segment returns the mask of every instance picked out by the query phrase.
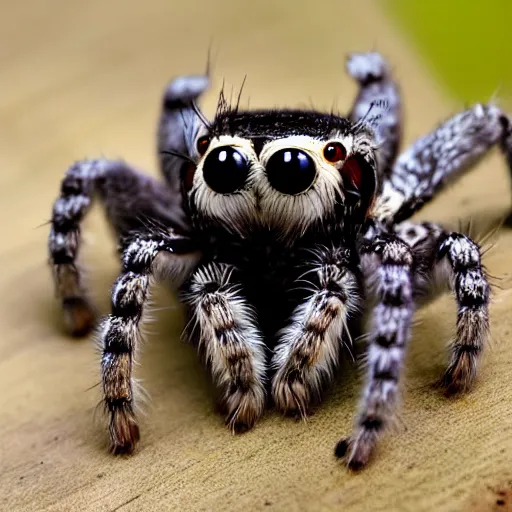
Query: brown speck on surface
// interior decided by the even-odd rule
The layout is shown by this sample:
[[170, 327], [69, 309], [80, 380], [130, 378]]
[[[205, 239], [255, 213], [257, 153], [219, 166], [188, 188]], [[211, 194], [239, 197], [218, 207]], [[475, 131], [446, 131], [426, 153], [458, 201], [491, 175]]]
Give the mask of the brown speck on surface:
[[471, 512], [512, 512], [512, 480], [509, 480], [498, 485], [487, 485], [486, 489], [483, 493], [481, 489], [475, 497], [474, 497], [468, 510]]

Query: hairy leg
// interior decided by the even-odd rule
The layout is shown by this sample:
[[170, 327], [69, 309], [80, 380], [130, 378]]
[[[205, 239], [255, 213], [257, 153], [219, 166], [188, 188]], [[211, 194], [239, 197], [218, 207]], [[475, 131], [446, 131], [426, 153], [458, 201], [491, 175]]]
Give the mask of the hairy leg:
[[111, 224], [119, 234], [141, 226], [148, 219], [168, 225], [182, 225], [181, 212], [177, 202], [166, 186], [136, 171], [123, 162], [101, 159], [79, 161], [69, 168], [62, 182], [60, 195], [54, 203], [49, 238], [49, 252], [57, 294], [62, 303], [67, 325], [73, 335], [85, 335], [94, 325], [94, 313], [87, 296], [77, 258], [80, 244], [80, 225], [96, 194], [102, 198]]
[[208, 77], [196, 76], [183, 76], [172, 81], [165, 91], [158, 133], [158, 148], [162, 170], [167, 182], [166, 186], [138, 172], [123, 162], [103, 159], [79, 161], [69, 168], [62, 182], [60, 195], [54, 204], [49, 242], [50, 259], [58, 295], [62, 303], [69, 330], [75, 335], [85, 335], [94, 324], [93, 310], [88, 300], [77, 258], [80, 241], [80, 223], [87, 212], [96, 193], [103, 199], [109, 220], [118, 234], [143, 227], [146, 222], [178, 227], [184, 232], [187, 228], [187, 220], [183, 211], [180, 182], [183, 165], [192, 165], [194, 149], [192, 144], [201, 123], [194, 102], [208, 86]]
[[458, 308], [456, 334], [449, 347], [450, 362], [441, 382], [448, 393], [467, 391], [473, 386], [481, 357], [487, 343], [489, 328], [489, 303], [490, 288], [485, 271], [482, 265], [479, 246], [467, 236], [459, 233], [448, 232], [439, 226], [430, 223], [418, 224], [403, 222], [395, 228], [398, 235], [411, 246], [418, 264], [415, 280], [415, 295], [419, 300], [432, 298], [436, 294], [449, 289], [455, 294]]
[[360, 87], [359, 91], [349, 116], [352, 121], [359, 122], [364, 119], [374, 128], [376, 137], [378, 169], [381, 177], [388, 176], [400, 146], [402, 116], [399, 86], [393, 81], [388, 64], [380, 54], [372, 52], [370, 53], [356, 53], [349, 55], [346, 64], [347, 73], [358, 82]]
[[190, 323], [191, 329], [190, 335], [198, 340], [199, 348], [212, 372], [215, 381], [222, 391], [222, 406], [226, 413], [226, 422], [233, 432], [240, 432], [251, 428], [263, 412], [265, 404], [265, 346], [260, 332], [256, 323], [254, 311], [248, 303], [236, 278], [236, 268], [230, 265], [211, 262], [202, 265], [196, 270], [185, 288], [184, 302], [190, 306], [191, 319]]
[[366, 381], [354, 430], [350, 438], [341, 440], [336, 447], [336, 457], [345, 457], [345, 462], [348, 467], [355, 470], [360, 469], [368, 463], [380, 436], [393, 418], [399, 394], [398, 388], [404, 360], [406, 347], [409, 340], [414, 306], [412, 290], [412, 272], [413, 258], [409, 246], [393, 235], [382, 234], [366, 241], [361, 250], [361, 262], [367, 283], [367, 290], [375, 292], [377, 301], [373, 314], [369, 343]]
[[335, 249], [320, 248], [316, 252], [308, 276], [313, 289], [306, 301], [295, 309], [292, 315], [290, 324], [281, 331], [272, 361], [272, 365], [276, 371], [272, 384], [272, 393], [275, 404], [281, 410], [288, 413], [306, 415], [311, 400], [318, 397], [324, 384], [332, 381], [343, 344], [343, 337], [349, 338], [347, 327], [347, 320], [358, 313], [361, 305], [360, 284], [357, 274], [357, 264], [350, 250], [341, 248]]
[[100, 331], [102, 381], [105, 406], [109, 414], [109, 431], [112, 451], [116, 454], [132, 452], [139, 440], [139, 428], [135, 413], [136, 404], [134, 395], [135, 387], [132, 370], [141, 340], [140, 325], [143, 319], [144, 308], [149, 296], [151, 281], [153, 277], [159, 278], [171, 276], [175, 282], [185, 279], [197, 262], [198, 255], [192, 252], [193, 248], [189, 239], [183, 237], [170, 230], [160, 230], [154, 229], [152, 233], [134, 235], [124, 240], [123, 269], [112, 290], [112, 312], [103, 320]]
[[158, 131], [157, 149], [159, 156], [161, 169], [171, 189], [176, 193], [181, 191], [181, 176], [188, 165], [193, 165], [194, 159], [197, 155], [194, 142], [204, 120], [197, 107], [196, 102], [209, 86], [209, 78], [205, 76], [184, 76], [176, 78], [167, 87], [164, 93]]
[[397, 223], [408, 218], [430, 200], [449, 181], [459, 176], [464, 171], [470, 168], [495, 145], [499, 143], [506, 156], [509, 167], [512, 173], [512, 130], [509, 117], [500, 109], [492, 104], [486, 105], [477, 104], [473, 107], [454, 116], [443, 123], [431, 133], [417, 140], [407, 151], [400, 155], [394, 165], [390, 176], [384, 181], [382, 193], [373, 208], [373, 215], [381, 221]]

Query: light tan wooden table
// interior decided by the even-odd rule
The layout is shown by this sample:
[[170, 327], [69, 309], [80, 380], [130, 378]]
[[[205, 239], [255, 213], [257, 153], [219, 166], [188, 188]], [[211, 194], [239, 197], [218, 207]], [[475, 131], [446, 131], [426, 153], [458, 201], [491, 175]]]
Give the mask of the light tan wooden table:
[[[7, 512], [37, 510], [86, 511], [205, 510], [506, 510], [512, 486], [512, 403], [511, 286], [512, 232], [502, 229], [485, 261], [491, 273], [499, 278], [492, 307], [493, 350], [488, 352], [476, 391], [457, 401], [447, 400], [428, 385], [442, 372], [445, 344], [453, 332], [455, 317], [453, 301], [446, 297], [421, 313], [409, 355], [403, 407], [398, 431], [383, 442], [369, 469], [355, 476], [347, 473], [333, 457], [334, 442], [349, 432], [359, 389], [356, 371], [348, 366], [332, 394], [306, 425], [270, 413], [248, 434], [233, 438], [214, 410], [209, 382], [192, 349], [178, 339], [183, 320], [168, 292], [159, 293], [155, 324], [151, 325], [138, 373], [152, 399], [146, 408], [140, 451], [130, 459], [115, 458], [105, 453], [105, 431], [92, 418], [99, 397], [97, 356], [91, 339], [77, 341], [66, 337], [52, 291], [46, 259], [47, 220], [64, 170], [73, 160], [88, 156], [122, 157], [155, 173], [154, 137], [161, 92], [171, 76], [204, 70], [208, 46], [212, 41], [215, 87], [203, 104], [211, 115], [222, 79], [237, 88], [247, 73], [244, 101], [254, 106], [307, 105], [330, 109], [334, 101], [342, 111], [348, 107], [356, 89], [343, 72], [344, 54], [349, 51], [376, 48], [392, 61], [406, 100], [408, 143], [463, 106], [446, 98], [408, 42], [372, 1], [277, 2], [136, 0], [2, 0], [0, 12], [0, 509]], [[456, 227], [459, 219], [474, 219], [475, 231], [484, 233], [504, 216], [511, 201], [509, 179], [503, 162], [497, 153], [420, 215]], [[102, 217], [95, 211], [86, 224], [84, 256], [89, 265], [91, 285], [102, 312], [107, 312], [110, 286], [118, 268]]]

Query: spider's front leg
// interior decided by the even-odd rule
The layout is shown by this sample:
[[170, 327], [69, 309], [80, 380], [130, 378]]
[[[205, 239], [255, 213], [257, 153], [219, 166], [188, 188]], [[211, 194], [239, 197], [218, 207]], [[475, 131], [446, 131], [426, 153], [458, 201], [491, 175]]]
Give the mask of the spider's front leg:
[[184, 301], [190, 307], [191, 321], [191, 337], [198, 340], [199, 348], [212, 372], [214, 378], [222, 393], [221, 405], [226, 413], [226, 423], [233, 432], [242, 432], [251, 428], [263, 412], [265, 404], [265, 348], [261, 334], [255, 320], [255, 313], [245, 298], [242, 288], [236, 277], [237, 269], [232, 265], [210, 262], [199, 266], [185, 287]]
[[474, 383], [482, 354], [486, 346], [489, 330], [489, 302], [490, 288], [485, 271], [482, 265], [479, 246], [466, 235], [454, 232], [448, 232], [441, 227], [431, 223], [417, 224], [403, 222], [395, 228], [397, 234], [411, 246], [418, 264], [415, 280], [415, 296], [420, 300], [431, 299], [437, 294], [448, 289], [455, 293], [458, 307], [456, 334], [449, 347], [450, 355], [450, 363], [441, 381], [448, 394], [470, 390]]
[[353, 433], [348, 439], [343, 439], [336, 445], [336, 457], [344, 457], [346, 465], [351, 469], [356, 470], [362, 468], [368, 463], [380, 436], [389, 424], [394, 414], [399, 392], [398, 388], [407, 344], [409, 340], [414, 307], [413, 298], [413, 257], [409, 246], [394, 235], [380, 234], [366, 241], [361, 248], [361, 263], [365, 277], [368, 292], [376, 294], [377, 302], [373, 314], [367, 359], [366, 381], [359, 411]]
[[143, 319], [144, 308], [149, 296], [151, 278], [172, 277], [176, 283], [185, 278], [196, 263], [199, 256], [195, 253], [190, 240], [169, 230], [155, 230], [151, 233], [134, 235], [125, 241], [125, 248], [123, 252], [123, 269], [112, 290], [112, 299], [111, 314], [104, 319], [100, 330], [102, 353], [101, 365], [104, 402], [109, 415], [109, 429], [112, 451], [117, 454], [132, 453], [139, 439], [139, 429], [135, 413], [134, 381], [132, 375], [132, 369], [141, 339], [140, 324]]
[[382, 193], [378, 196], [373, 208], [373, 216], [386, 223], [398, 223], [410, 217], [429, 201], [449, 182], [457, 178], [465, 171], [470, 169], [496, 145], [500, 145], [506, 157], [510, 173], [512, 173], [512, 124], [508, 115], [495, 105], [491, 104], [486, 105], [478, 104], [445, 121], [429, 134], [419, 139], [396, 160], [390, 173], [383, 182]]
[[196, 103], [209, 86], [209, 77], [199, 75], [197, 76], [185, 76], [179, 77], [170, 82], [164, 93], [161, 114], [159, 121], [157, 147], [160, 163], [160, 167], [169, 185], [175, 193], [180, 194], [181, 190], [181, 175], [184, 169], [192, 164], [190, 159], [194, 156], [194, 141], [202, 125], [199, 115], [201, 115]]
[[309, 266], [309, 271], [295, 285], [302, 288], [305, 282], [310, 283], [313, 288], [307, 300], [296, 308], [292, 315], [290, 324], [281, 331], [272, 361], [275, 372], [272, 385], [272, 395], [277, 408], [289, 414], [299, 414], [305, 418], [311, 401], [319, 396], [324, 385], [332, 381], [344, 340], [351, 339], [347, 329], [347, 322], [349, 318], [358, 314], [361, 304], [361, 285], [357, 270], [357, 262], [353, 250], [341, 248], [331, 249], [323, 247], [315, 251], [315, 259]]
[[360, 88], [349, 117], [353, 122], [360, 122], [364, 120], [374, 129], [377, 146], [378, 175], [387, 176], [395, 159], [400, 143], [402, 114], [401, 110], [400, 91], [398, 86], [393, 80], [389, 66], [383, 56], [375, 52], [350, 54], [346, 62], [346, 68], [349, 75], [359, 83]]

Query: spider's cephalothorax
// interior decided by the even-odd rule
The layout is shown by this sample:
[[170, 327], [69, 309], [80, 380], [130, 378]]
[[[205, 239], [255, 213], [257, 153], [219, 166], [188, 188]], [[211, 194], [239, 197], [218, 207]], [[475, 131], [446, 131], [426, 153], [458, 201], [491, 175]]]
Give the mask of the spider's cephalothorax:
[[239, 238], [249, 239], [259, 230], [266, 232], [269, 240], [295, 246], [307, 231], [315, 230], [316, 235], [331, 229], [346, 231], [345, 220], [353, 227], [362, 222], [374, 194], [376, 177], [372, 135], [363, 124], [357, 126], [340, 117], [311, 112], [295, 111], [238, 112], [234, 110], [218, 114], [212, 126], [205, 128], [211, 134], [202, 136], [198, 140], [202, 156], [191, 179], [191, 188], [188, 197], [194, 228], [201, 231], [215, 226], [224, 232], [236, 233]]
[[103, 390], [112, 447], [116, 453], [132, 452], [139, 438], [132, 368], [140, 340], [140, 328], [152, 278], [170, 276], [177, 285], [191, 318], [187, 335], [195, 341], [221, 392], [221, 400], [229, 427], [236, 432], [252, 427], [269, 401], [284, 412], [304, 416], [334, 376], [345, 346], [348, 350], [365, 310], [370, 316], [367, 376], [353, 434], [337, 444], [336, 452], [353, 470], [367, 464], [378, 438], [392, 420], [415, 306], [444, 288], [455, 292], [458, 308], [456, 337], [450, 344], [450, 362], [441, 382], [449, 393], [470, 390], [487, 337], [489, 288], [478, 245], [466, 236], [429, 223], [415, 224], [405, 221], [450, 180], [472, 164], [498, 142], [512, 165], [512, 138], [509, 119], [496, 105], [478, 105], [449, 119], [397, 158], [401, 124], [399, 93], [380, 54], [352, 54], [346, 66], [361, 88], [348, 118], [310, 111], [281, 110], [242, 112], [227, 105], [222, 96], [214, 121], [207, 122], [194, 103], [208, 85], [206, 77], [182, 77], [172, 82], [165, 92], [158, 142], [160, 161], [165, 180], [162, 184], [118, 161], [92, 160], [78, 162], [68, 170], [53, 210], [49, 247], [55, 282], [71, 332], [80, 336], [93, 326], [93, 315], [77, 264], [80, 223], [96, 191], [104, 200], [109, 218], [119, 235], [123, 269], [112, 291], [112, 311], [101, 324]]

